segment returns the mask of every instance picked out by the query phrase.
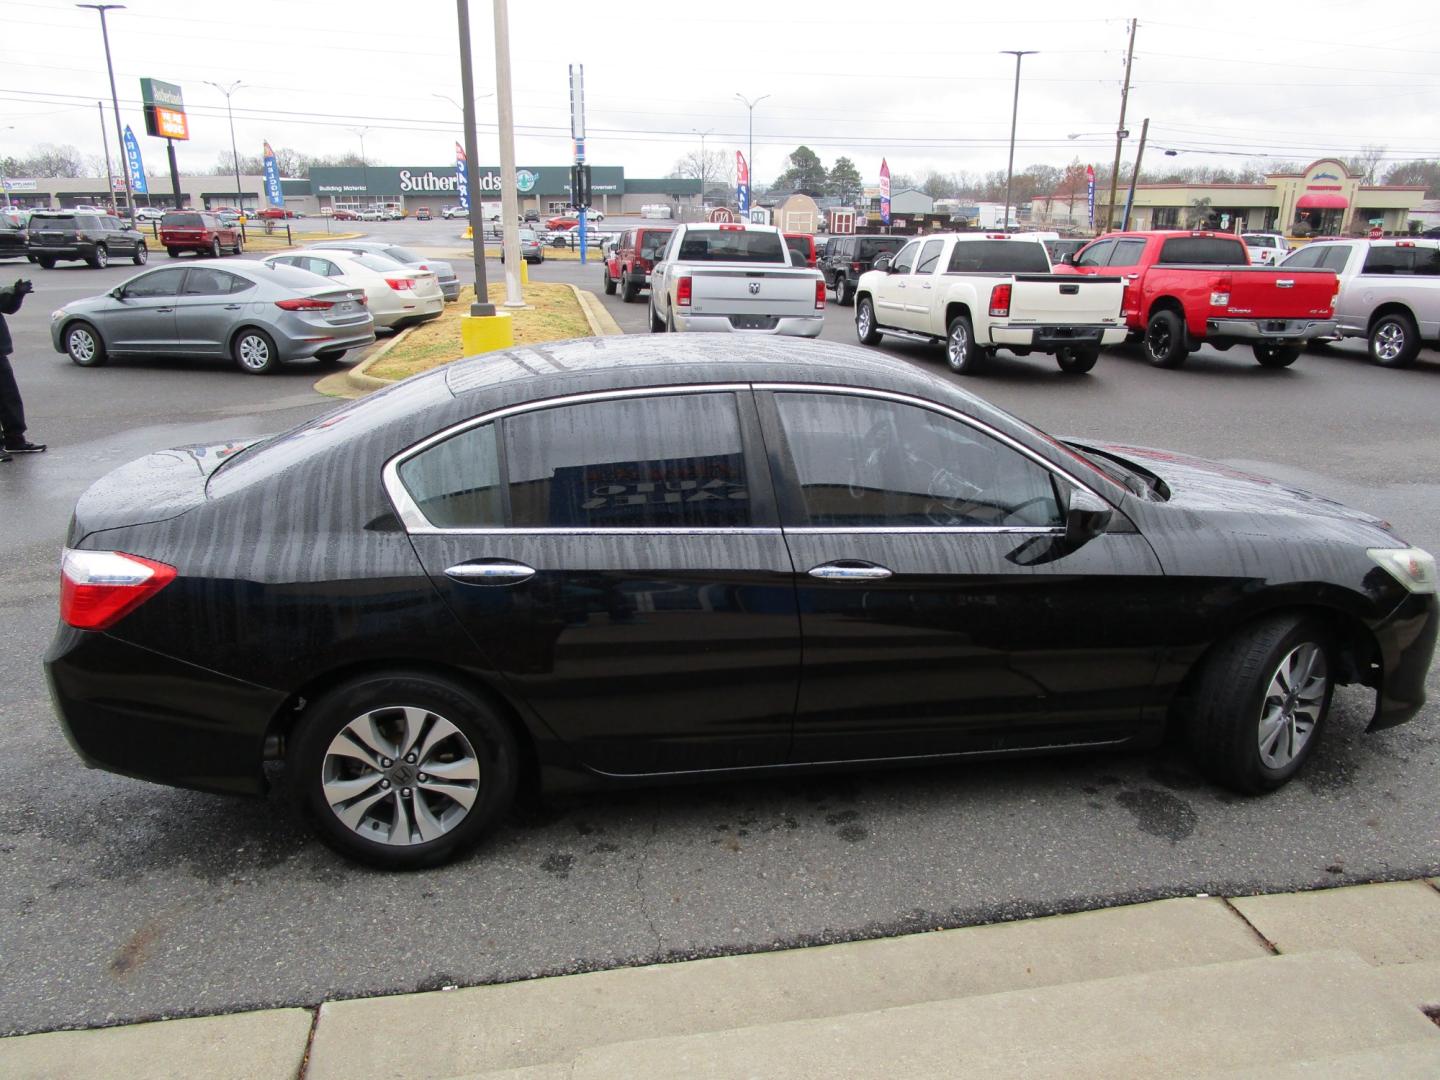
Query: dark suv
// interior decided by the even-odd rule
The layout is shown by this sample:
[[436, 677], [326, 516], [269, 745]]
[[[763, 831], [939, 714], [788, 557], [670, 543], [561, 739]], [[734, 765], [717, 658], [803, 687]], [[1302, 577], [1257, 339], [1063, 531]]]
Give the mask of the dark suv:
[[827, 284], [834, 292], [837, 303], [844, 305], [852, 303], [859, 276], [872, 268], [873, 261], [881, 254], [898, 252], [910, 238], [903, 236], [868, 235], [842, 235], [831, 237], [821, 269]]
[[619, 287], [623, 301], [633, 302], [641, 288], [648, 288], [654, 263], [659, 260], [668, 243], [674, 227], [637, 227], [624, 230], [607, 255], [604, 265], [604, 291], [612, 296]]
[[50, 269], [60, 260], [83, 261], [93, 268], [105, 267], [112, 257], [130, 257], [137, 266], [148, 260], [148, 251], [144, 237], [140, 232], [123, 224], [117, 217], [94, 211], [34, 211], [28, 224], [28, 255], [43, 268]]
[[168, 211], [159, 224], [159, 240], [173, 259], [184, 251], [192, 251], [203, 256], [217, 258], [225, 251], [239, 255], [243, 250], [243, 236], [239, 225], [227, 226], [214, 212]]

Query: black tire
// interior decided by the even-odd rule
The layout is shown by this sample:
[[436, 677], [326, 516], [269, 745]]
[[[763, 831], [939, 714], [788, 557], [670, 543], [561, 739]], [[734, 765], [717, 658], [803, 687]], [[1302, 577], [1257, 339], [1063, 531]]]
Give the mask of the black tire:
[[66, 328], [64, 338], [67, 353], [75, 364], [82, 367], [96, 367], [104, 365], [108, 358], [102, 338], [94, 326], [85, 322], [75, 322]]
[[222, 253], [222, 249], [218, 237], [212, 239], [210, 247], [210, 257], [215, 258], [219, 258]]
[[145, 265], [148, 261], [148, 248], [146, 244], [141, 242], [138, 246], [133, 257], [133, 261], [135, 265]]
[[[1217, 646], [1206, 659], [1196, 689], [1194, 709], [1186, 727], [1186, 736], [1199, 768], [1214, 781], [1246, 794], [1257, 794], [1281, 787], [1301, 768], [1322, 736], [1333, 692], [1335, 667], [1330, 637], [1318, 621], [1293, 615], [1278, 615], [1253, 623]], [[1275, 703], [1268, 711], [1272, 716], [1289, 698], [1267, 696], [1280, 667], [1305, 646], [1315, 649], [1322, 665], [1323, 690], [1313, 708], [1314, 722], [1302, 744], [1285, 763], [1277, 767], [1264, 761], [1261, 748], [1262, 724], [1269, 700]], [[1282, 724], [1279, 736], [1283, 741], [1288, 736]]]
[[841, 273], [836, 276], [834, 287], [837, 305], [848, 306], [853, 303], [854, 295], [854, 289], [845, 274]]
[[602, 272], [603, 276], [603, 284], [605, 295], [615, 295], [617, 291], [617, 286], [615, 281], [610, 275], [608, 268], [604, 268]]
[[244, 241], [243, 235], [237, 236], [237, 237], [232, 254], [239, 255], [243, 254], [244, 248]]
[[1409, 366], [1415, 359], [1421, 347], [1417, 328], [1414, 322], [1408, 315], [1398, 312], [1392, 312], [1381, 317], [1371, 326], [1367, 341], [1369, 355], [1372, 361], [1381, 366], [1397, 368]]
[[1070, 374], [1082, 374], [1091, 371], [1099, 360], [1099, 350], [1095, 348], [1077, 347], [1063, 347], [1056, 354], [1056, 361], [1061, 371]]
[[628, 303], [633, 302], [637, 297], [639, 292], [639, 288], [632, 275], [627, 273], [622, 269], [621, 273], [622, 279], [621, 297], [624, 302]]
[[172, 259], [179, 258], [181, 253], [178, 248], [172, 247], [167, 247], [166, 249], [168, 257]]
[[50, 270], [54, 268], [56, 264], [56, 259], [51, 256], [39, 256], [35, 259], [43, 269]]
[[237, 333], [232, 343], [231, 354], [237, 365], [244, 373], [255, 375], [262, 375], [271, 373], [279, 367], [280, 362], [274, 340], [268, 333], [255, 327], [246, 327]]
[[649, 317], [650, 331], [653, 333], [665, 333], [667, 329], [665, 321], [659, 318], [654, 308], [654, 297], [652, 293], [651, 300], [647, 307]]
[[[370, 675], [340, 686], [314, 703], [290, 740], [286, 761], [289, 793], [322, 841], [345, 856], [385, 869], [407, 870], [439, 865], [478, 840], [513, 803], [519, 772], [519, 755], [512, 729], [485, 699], [463, 686], [429, 674], [396, 672]], [[353, 720], [375, 711], [398, 737], [404, 729], [398, 712], [405, 707], [424, 711], [421, 732], [432, 731], [441, 719], [452, 725], [456, 733], [432, 745], [440, 759], [467, 760], [472, 752], [477, 774], [471, 806], [443, 798], [431, 801], [414, 781], [413, 793], [406, 819], [413, 842], [394, 844], [370, 838], [343, 822], [331, 805], [324, 788], [327, 772], [345, 766], [350, 759], [326, 761], [332, 743]], [[421, 842], [413, 805], [422, 799], [429, 810], [441, 806], [460, 815], [436, 838]], [[376, 802], [392, 813], [405, 804], [402, 794], [383, 795]], [[383, 759], [414, 774], [426, 760]], [[356, 764], [360, 778], [388, 771]], [[406, 781], [400, 776], [383, 781], [390, 793]], [[422, 733], [414, 739], [422, 750], [427, 740]]]
[[857, 339], [861, 345], [873, 346], [879, 343], [882, 336], [877, 327], [872, 299], [868, 296], [859, 299], [856, 308], [856, 321]]
[[664, 328], [664, 332], [669, 333], [674, 333], [678, 332], [675, 324], [673, 312], [673, 307], [667, 304]]
[[955, 317], [948, 323], [945, 347], [947, 364], [956, 374], [969, 375], [977, 373], [984, 361], [984, 351], [977, 346], [974, 339], [973, 328], [970, 318], [963, 314]]
[[1301, 346], [1284, 346], [1271, 343], [1259, 342], [1251, 346], [1254, 357], [1258, 363], [1268, 368], [1282, 368], [1290, 366], [1299, 356], [1301, 352]]
[[98, 244], [93, 255], [85, 261], [91, 268], [102, 269], [108, 267], [108, 248], [103, 244]]
[[1183, 364], [1188, 356], [1185, 325], [1180, 315], [1172, 310], [1161, 310], [1154, 313], [1147, 324], [1143, 345], [1146, 357], [1153, 366], [1164, 368], [1177, 368]]

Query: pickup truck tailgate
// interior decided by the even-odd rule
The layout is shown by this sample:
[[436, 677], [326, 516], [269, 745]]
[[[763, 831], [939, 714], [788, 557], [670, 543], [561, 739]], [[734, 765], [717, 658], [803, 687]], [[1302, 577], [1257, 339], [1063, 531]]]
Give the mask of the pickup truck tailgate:
[[1229, 305], [1211, 305], [1210, 316], [1287, 319], [1314, 318], [1328, 319], [1333, 316], [1332, 301], [1338, 288], [1338, 280], [1333, 270], [1279, 270], [1267, 268], [1230, 268], [1217, 283], [1215, 291], [1228, 291]]
[[819, 279], [818, 272], [804, 268], [706, 268], [697, 267], [681, 272], [679, 277], [692, 277], [691, 313], [702, 315], [752, 314], [782, 317], [808, 317], [816, 315], [816, 283]]
[[1125, 285], [1120, 277], [1098, 277], [1064, 274], [1015, 274], [1010, 305], [1009, 326], [1032, 324], [1047, 325], [1096, 325], [1104, 323], [1118, 324]]

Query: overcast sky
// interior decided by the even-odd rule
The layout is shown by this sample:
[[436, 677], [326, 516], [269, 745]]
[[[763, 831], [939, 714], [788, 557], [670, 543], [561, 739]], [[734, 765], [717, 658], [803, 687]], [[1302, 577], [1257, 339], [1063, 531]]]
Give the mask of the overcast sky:
[[[1119, 107], [1128, 17], [1140, 19], [1127, 126], [1138, 137], [1141, 118], [1151, 117], [1147, 165], [1240, 164], [1259, 157], [1302, 162], [1382, 143], [1390, 160], [1440, 156], [1440, 72], [1435, 67], [1440, 5], [1430, 2], [1136, 2], [1126, 6], [1046, 0], [994, 5], [968, 0], [766, 0], [762, 3], [600, 3], [575, 0], [510, 0], [517, 155], [522, 166], [570, 162], [567, 64], [585, 64], [589, 161], [623, 166], [630, 177], [663, 175], [708, 130], [707, 149], [744, 149], [748, 113], [733, 95], [770, 96], [754, 110], [755, 179], [768, 183], [802, 141], [829, 165], [840, 153], [853, 158], [867, 183], [876, 181], [882, 155], [895, 173], [1005, 168], [1015, 61], [1001, 49], [1035, 49], [1022, 68], [1016, 164], [1110, 161]], [[164, 141], [144, 136], [137, 81], [146, 75], [182, 85], [193, 137], [178, 147], [182, 172], [206, 172], [229, 143], [224, 97], [203, 80], [244, 83], [234, 96], [236, 134], [242, 154], [258, 153], [262, 140], [318, 155], [360, 150], [359, 128], [372, 164], [445, 165], [461, 132], [459, 108], [434, 95], [460, 98], [454, 0], [246, 0], [134, 0], [108, 18], [122, 118], [136, 130], [150, 171], [164, 167]], [[38, 143], [70, 143], [87, 155], [101, 152], [96, 99], [110, 105], [98, 16], [65, 0], [4, 0], [0, 28], [0, 154], [22, 154]], [[490, 0], [470, 0], [477, 94], [494, 89], [493, 17]], [[479, 104], [481, 164], [498, 163], [494, 98]]]

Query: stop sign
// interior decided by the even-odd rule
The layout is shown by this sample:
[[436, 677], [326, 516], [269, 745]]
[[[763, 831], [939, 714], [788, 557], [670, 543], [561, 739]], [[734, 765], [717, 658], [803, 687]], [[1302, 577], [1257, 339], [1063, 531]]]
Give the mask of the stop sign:
[[1379, 227], [1372, 227], [1369, 232], [1369, 238], [1373, 240], [1381, 239], [1383, 235], [1382, 229]]

